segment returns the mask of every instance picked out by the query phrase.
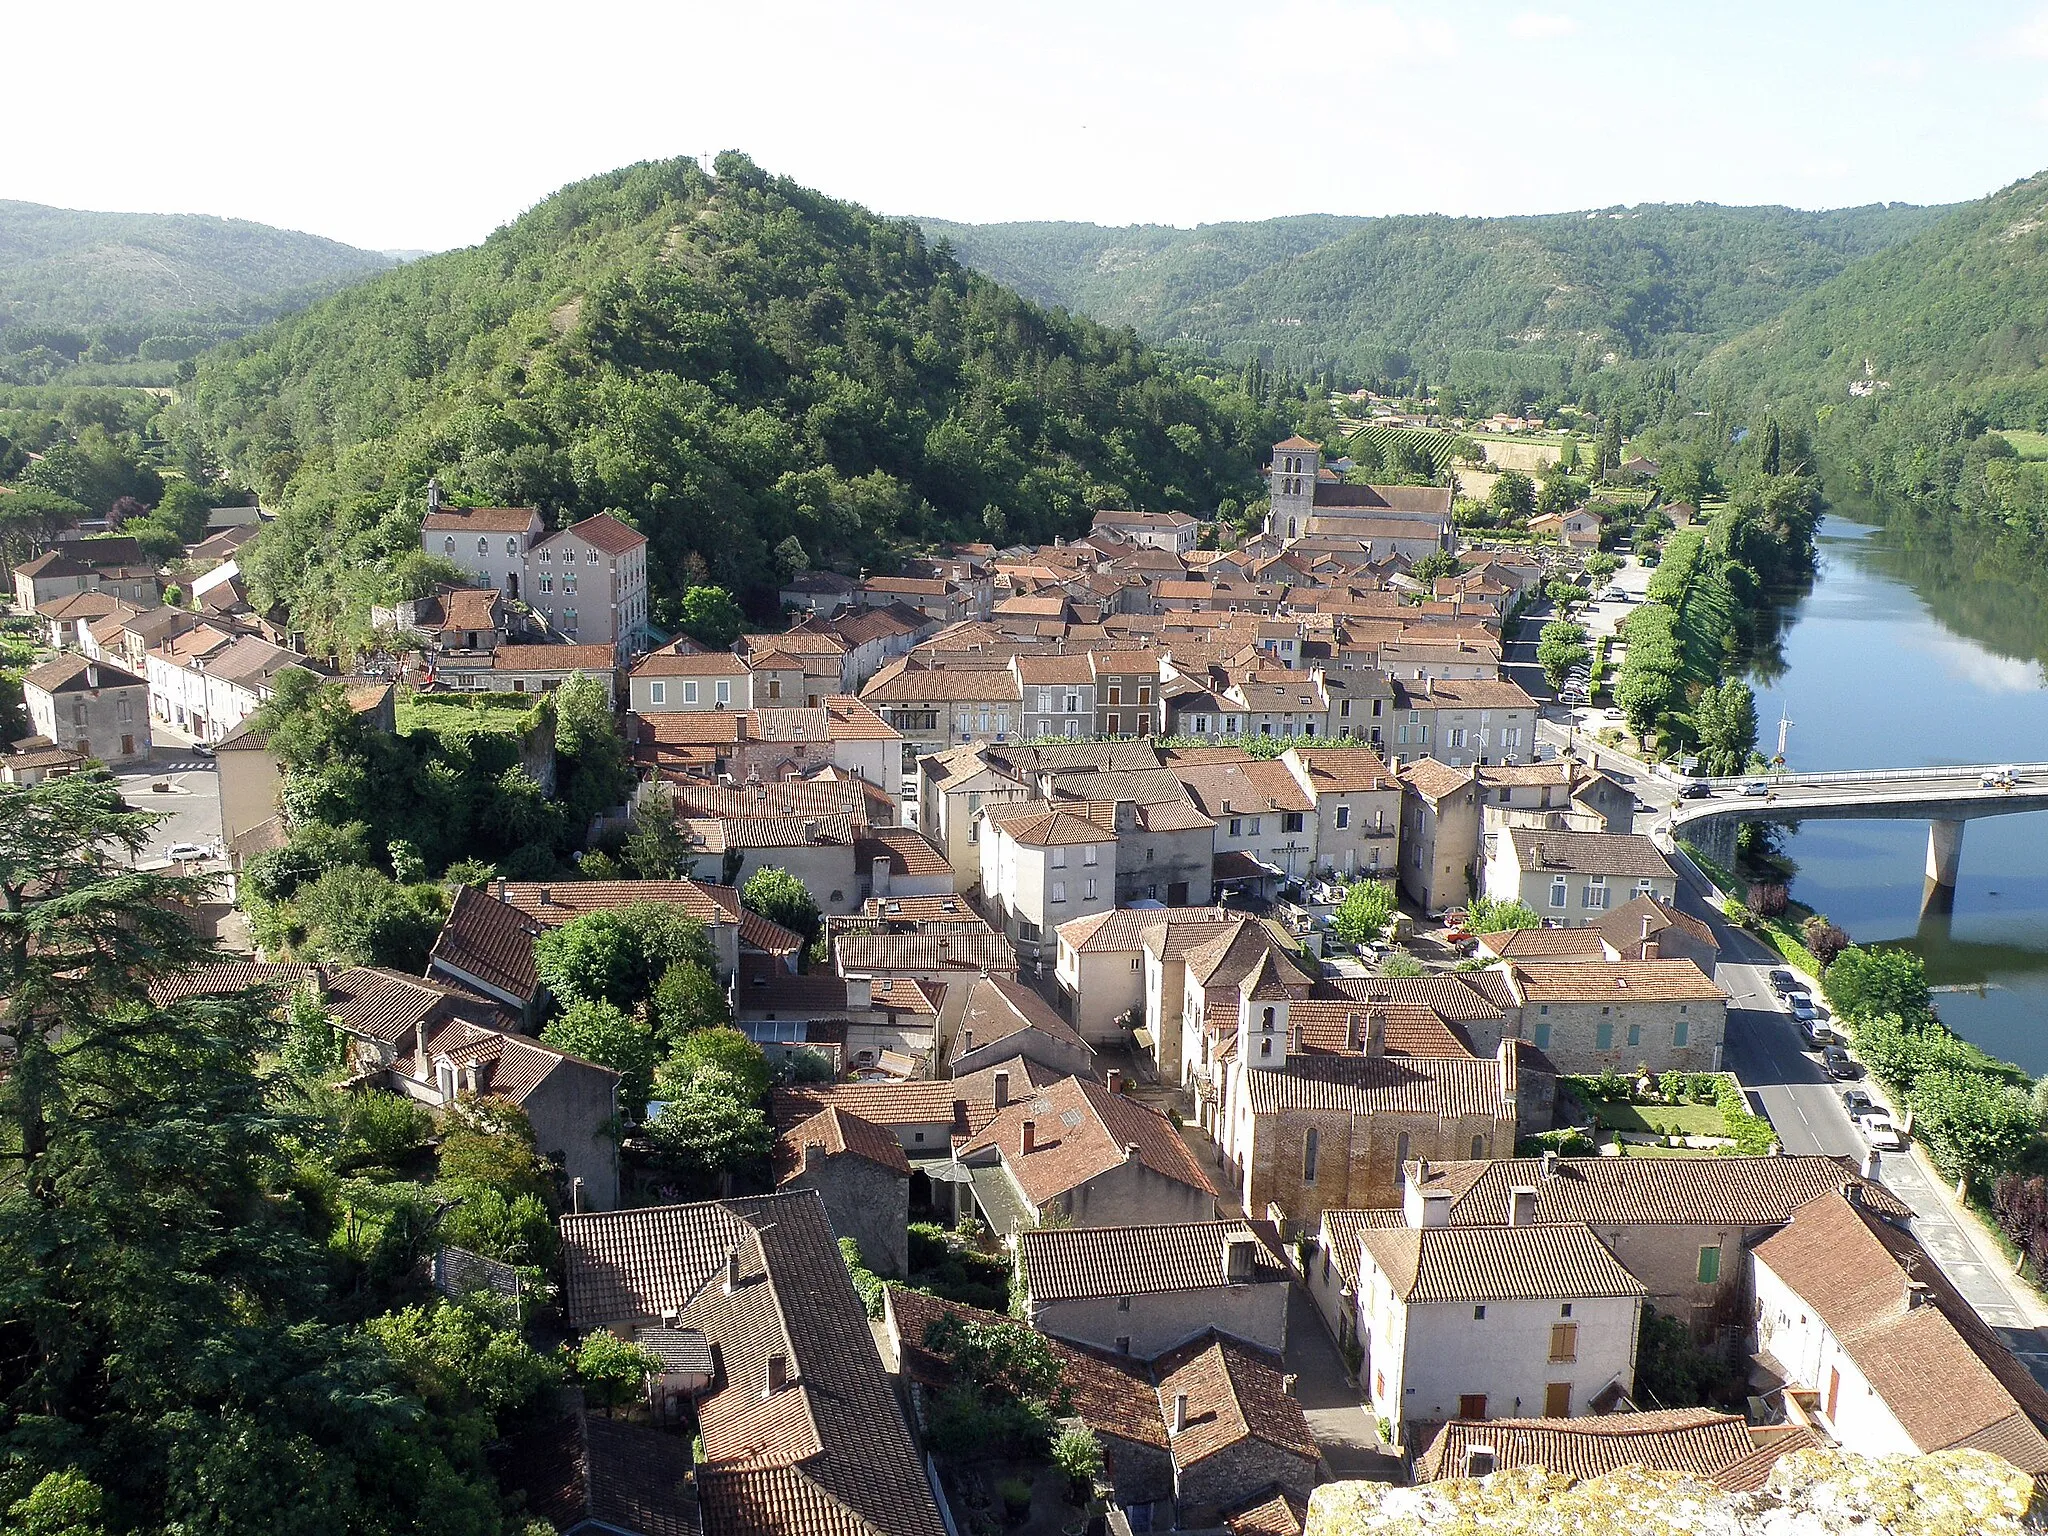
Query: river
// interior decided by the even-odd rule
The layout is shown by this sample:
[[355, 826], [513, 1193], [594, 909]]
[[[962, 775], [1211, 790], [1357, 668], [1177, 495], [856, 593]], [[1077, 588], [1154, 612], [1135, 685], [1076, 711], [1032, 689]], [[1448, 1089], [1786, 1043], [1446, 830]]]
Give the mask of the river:
[[[1796, 771], [2048, 760], [2048, 607], [2017, 571], [1973, 550], [1919, 547], [1903, 529], [1875, 528], [1832, 512], [1820, 529], [1818, 575], [1810, 590], [1786, 603], [1774, 652], [1754, 668], [1761, 748], [1774, 748], [1781, 714], [1790, 719], [1786, 760]], [[1920, 915], [1928, 828], [1918, 821], [1811, 821], [1783, 840], [1798, 867], [1793, 896], [1838, 922], [1858, 941], [1901, 940], [1924, 956], [1943, 1020], [1981, 1047], [2038, 1075], [2048, 1071], [2048, 812], [1975, 820], [1966, 826], [1953, 913]]]

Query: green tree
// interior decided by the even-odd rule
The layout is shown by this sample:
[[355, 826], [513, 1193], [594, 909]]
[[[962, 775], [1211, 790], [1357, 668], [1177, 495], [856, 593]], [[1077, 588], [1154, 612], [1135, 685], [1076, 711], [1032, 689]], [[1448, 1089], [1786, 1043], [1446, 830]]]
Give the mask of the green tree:
[[1566, 620], [1553, 620], [1543, 626], [1539, 634], [1537, 653], [1538, 663], [1553, 691], [1560, 687], [1571, 670], [1589, 658], [1585, 626]]
[[652, 998], [651, 1011], [657, 1036], [663, 1044], [672, 1047], [698, 1031], [731, 1025], [732, 1011], [725, 992], [710, 969], [700, 964], [686, 961], [672, 965], [663, 973]]
[[1853, 1025], [1885, 1015], [1913, 1023], [1930, 1017], [1930, 994], [1922, 958], [1910, 950], [1888, 946], [1850, 946], [1828, 966], [1823, 979], [1827, 996], [1839, 1016]]
[[1432, 583], [1439, 578], [1459, 575], [1464, 569], [1463, 563], [1455, 555], [1445, 551], [1436, 551], [1412, 563], [1409, 573], [1415, 580], [1426, 583]]
[[378, 965], [416, 974], [424, 971], [427, 957], [445, 917], [445, 897], [437, 885], [402, 886], [377, 870], [348, 866], [328, 870], [298, 892], [293, 905], [307, 936], [302, 949], [308, 957], [345, 965]]
[[555, 694], [555, 748], [567, 773], [562, 795], [569, 811], [570, 827], [579, 842], [593, 818], [621, 804], [634, 784], [608, 683], [588, 674], [576, 673]]
[[290, 1170], [304, 1118], [276, 1113], [254, 1065], [277, 1047], [279, 1031], [268, 1002], [242, 997], [155, 1003], [151, 985], [213, 956], [183, 917], [206, 883], [131, 869], [155, 818], [127, 811], [111, 778], [83, 774], [28, 788], [0, 786], [0, 1023], [12, 1050], [0, 1097], [0, 1310], [15, 1347], [6, 1376], [10, 1400], [34, 1409], [0, 1420], [0, 1456], [12, 1494], [11, 1527], [93, 1520], [90, 1485], [102, 1493], [112, 1529], [396, 1533], [428, 1528], [485, 1536], [496, 1527], [498, 1500], [481, 1457], [421, 1431], [425, 1407], [375, 1340], [335, 1323], [318, 1203], [301, 1186], [273, 1187], [271, 1177]]
[[2038, 1134], [2030, 1094], [2015, 1084], [1999, 1082], [1974, 1072], [1938, 1069], [1919, 1073], [1907, 1095], [1914, 1114], [1914, 1135], [1924, 1144], [1937, 1167], [1948, 1177], [1985, 1184], [2016, 1165]]
[[460, 1302], [441, 1301], [409, 1307], [369, 1320], [365, 1331], [391, 1360], [410, 1389], [430, 1407], [448, 1416], [469, 1418], [476, 1429], [489, 1433], [499, 1423], [513, 1421], [563, 1379], [560, 1363], [535, 1351], [524, 1341], [515, 1318], [505, 1316], [495, 1298], [480, 1296]]
[[750, 877], [741, 893], [741, 902], [747, 908], [803, 937], [807, 945], [816, 939], [822, 930], [822, 916], [807, 887], [795, 876], [778, 866], [762, 866]]
[[680, 1093], [664, 1100], [661, 1113], [648, 1125], [648, 1135], [665, 1161], [679, 1172], [703, 1185], [728, 1178], [734, 1173], [760, 1164], [773, 1144], [773, 1130], [759, 1105], [741, 1096], [737, 1085], [714, 1070], [699, 1077]]
[[749, 1105], [765, 1097], [772, 1076], [761, 1048], [735, 1028], [721, 1027], [700, 1030], [686, 1036], [656, 1072], [661, 1098], [676, 1099], [701, 1082], [710, 1081]]
[[1535, 910], [1519, 899], [1497, 899], [1482, 894], [1474, 897], [1468, 906], [1467, 931], [1479, 934], [1541, 928], [1542, 919]]
[[1492, 487], [1487, 498], [1487, 505], [1505, 520], [1524, 521], [1534, 513], [1536, 504], [1536, 486], [1529, 476], [1519, 471], [1510, 470], [1502, 474]]
[[577, 1001], [543, 1029], [541, 1039], [557, 1048], [620, 1073], [619, 1097], [622, 1110], [628, 1117], [638, 1119], [651, 1094], [653, 1075], [659, 1054], [654, 1035], [644, 1023], [630, 1017], [606, 1000]]
[[1598, 476], [1603, 479], [1611, 477], [1618, 469], [1623, 457], [1621, 423], [1618, 416], [1610, 411], [1603, 420], [1597, 442], [1596, 455], [1596, 468]]
[[1358, 945], [1380, 938], [1397, 911], [1398, 905], [1392, 882], [1367, 879], [1352, 884], [1331, 918], [1332, 929], [1349, 944]]
[[1693, 706], [1694, 731], [1699, 740], [1702, 769], [1709, 775], [1731, 776], [1744, 771], [1756, 747], [1757, 718], [1753, 694], [1747, 682], [1732, 677], [1717, 688], [1703, 689]]
[[681, 628], [695, 641], [714, 650], [728, 649], [736, 642], [744, 626], [744, 613], [728, 591], [719, 586], [695, 586], [683, 594]]
[[648, 1377], [662, 1370], [660, 1358], [642, 1346], [625, 1341], [606, 1329], [595, 1329], [584, 1337], [571, 1358], [577, 1382], [583, 1387], [587, 1401], [603, 1410], [607, 1416], [642, 1394]]
[[536, 938], [534, 949], [537, 975], [557, 1002], [567, 1007], [582, 1001], [607, 1001], [624, 1012], [635, 1011], [648, 999], [658, 978], [677, 963], [694, 963], [709, 969], [716, 960], [702, 925], [674, 906], [655, 903], [634, 903], [621, 908], [584, 914]]

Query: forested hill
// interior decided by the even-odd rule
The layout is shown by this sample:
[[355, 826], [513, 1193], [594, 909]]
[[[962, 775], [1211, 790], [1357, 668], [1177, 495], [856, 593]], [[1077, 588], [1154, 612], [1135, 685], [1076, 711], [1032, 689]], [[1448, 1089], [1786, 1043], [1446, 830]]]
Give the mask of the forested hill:
[[765, 615], [781, 577], [804, 562], [854, 568], [908, 544], [946, 537], [1036, 539], [1083, 530], [1096, 507], [1214, 509], [1225, 496], [1256, 494], [1256, 469], [1279, 424], [1235, 388], [1176, 373], [1128, 333], [1044, 310], [934, 252], [914, 223], [892, 222], [764, 173], [742, 155], [722, 155], [709, 175], [688, 159], [637, 165], [564, 188], [475, 248], [435, 256], [382, 275], [207, 356], [182, 407], [230, 469], [286, 512], [244, 558], [261, 596], [287, 599], [316, 640], [344, 641], [372, 599], [421, 578], [413, 552], [429, 474], [459, 501], [540, 505], [550, 522], [612, 509], [649, 536], [657, 621], [689, 586], [722, 583]]
[[[1694, 354], [1768, 318], [1861, 258], [1927, 228], [1944, 210], [1892, 205], [1820, 212], [1707, 205], [1646, 205], [1633, 208], [1514, 218], [1297, 218], [1176, 230], [1149, 225], [1118, 229], [1066, 224], [957, 225], [925, 219], [927, 233], [948, 239], [964, 260], [1049, 302], [1060, 302], [1107, 322], [1132, 325], [1154, 342], [1184, 341], [1229, 358], [1255, 350], [1299, 372], [1333, 367], [1360, 377], [1451, 377], [1464, 354], [1515, 351], [1582, 359]], [[1499, 372], [1497, 364], [1473, 359], [1475, 373]]]
[[165, 316], [231, 310], [388, 268], [392, 258], [308, 234], [212, 216], [89, 212], [0, 200], [0, 335], [22, 328], [128, 326]]
[[1912, 238], [1858, 262], [1771, 321], [1732, 341], [1706, 362], [1705, 384], [1752, 418], [1769, 409], [1818, 422], [1821, 462], [1832, 495], [1873, 496], [1890, 508], [1905, 504], [1938, 516], [1956, 513], [2048, 538], [2048, 463], [2039, 462], [2040, 443], [2020, 438], [2033, 462], [2025, 462], [2000, 431], [2048, 429], [2048, 171], [1957, 209]]

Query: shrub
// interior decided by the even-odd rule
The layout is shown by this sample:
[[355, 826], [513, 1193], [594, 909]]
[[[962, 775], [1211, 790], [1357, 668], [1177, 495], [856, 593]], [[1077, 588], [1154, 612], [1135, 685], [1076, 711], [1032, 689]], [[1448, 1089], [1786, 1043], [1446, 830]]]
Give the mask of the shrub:
[[1806, 946], [1824, 968], [1833, 964], [1836, 959], [1851, 946], [1850, 936], [1840, 927], [1821, 914], [1813, 914], [1801, 924], [1801, 937]]
[[345, 1168], [375, 1167], [393, 1171], [402, 1170], [424, 1150], [435, 1129], [433, 1119], [423, 1106], [401, 1095], [376, 1089], [347, 1095], [342, 1114], [342, 1137], [336, 1165]]
[[1789, 904], [1789, 893], [1785, 884], [1774, 882], [1754, 882], [1749, 885], [1744, 903], [1750, 911], [1761, 917], [1778, 917], [1785, 913]]
[[1052, 1447], [1052, 1463], [1078, 1488], [1091, 1488], [1105, 1473], [1105, 1460], [1101, 1445], [1092, 1430], [1083, 1425], [1071, 1425], [1060, 1432]]
[[865, 1266], [857, 1241], [851, 1237], [840, 1237], [838, 1244], [848, 1275], [870, 1318], [880, 1318], [883, 1314], [885, 1283]]
[[588, 1334], [570, 1358], [577, 1380], [583, 1387], [587, 1401], [603, 1409], [607, 1416], [640, 1394], [649, 1375], [661, 1371], [661, 1359], [643, 1347], [626, 1341], [602, 1328]]

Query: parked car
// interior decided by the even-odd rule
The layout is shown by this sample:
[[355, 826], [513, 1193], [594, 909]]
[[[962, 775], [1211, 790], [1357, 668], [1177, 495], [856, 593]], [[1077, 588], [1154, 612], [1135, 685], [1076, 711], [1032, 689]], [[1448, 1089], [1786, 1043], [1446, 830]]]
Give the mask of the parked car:
[[208, 758], [216, 756], [214, 746], [205, 742], [194, 742], [192, 749], [197, 755]]
[[212, 857], [212, 851], [205, 846], [193, 843], [185, 842], [171, 845], [166, 852], [166, 857], [173, 861], [202, 860]]
[[1820, 1017], [1809, 995], [1801, 991], [1787, 994], [1787, 1002], [1792, 1016], [1802, 1023], [1815, 1023]]
[[1792, 991], [1802, 990], [1794, 974], [1787, 969], [1775, 968], [1768, 972], [1767, 979], [1774, 990], [1782, 996]]
[[1710, 798], [1713, 793], [1712, 787], [1703, 781], [1694, 780], [1688, 782], [1680, 791], [1680, 798], [1687, 799], [1695, 799]]
[[1767, 780], [1759, 779], [1753, 779], [1745, 782], [1741, 787], [1741, 794], [1748, 797], [1763, 797], [1771, 794], [1771, 785]]
[[1822, 1052], [1823, 1067], [1830, 1075], [1839, 1079], [1852, 1079], [1860, 1075], [1860, 1068], [1840, 1045], [1829, 1045]]
[[1603, 600], [1614, 602], [1629, 602], [1629, 594], [1625, 589], [1619, 586], [1612, 586], [1603, 593]]
[[1844, 1109], [1854, 1121], [1863, 1115], [1874, 1111], [1875, 1105], [1867, 1093], [1860, 1089], [1847, 1089], [1841, 1095]]
[[1903, 1150], [1904, 1143], [1897, 1129], [1888, 1116], [1882, 1112], [1873, 1110], [1857, 1117], [1857, 1123], [1869, 1145], [1882, 1150]]

